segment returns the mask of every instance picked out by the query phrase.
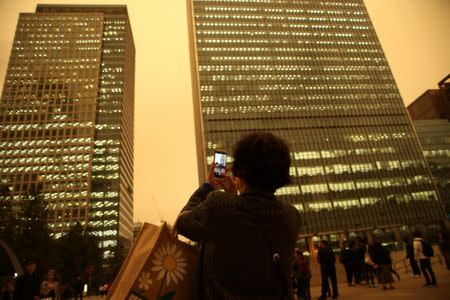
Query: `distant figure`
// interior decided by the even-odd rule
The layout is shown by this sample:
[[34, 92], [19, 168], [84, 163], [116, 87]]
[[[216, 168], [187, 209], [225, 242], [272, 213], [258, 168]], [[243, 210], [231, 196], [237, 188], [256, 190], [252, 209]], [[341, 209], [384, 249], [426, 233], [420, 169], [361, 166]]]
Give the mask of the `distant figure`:
[[445, 260], [447, 270], [450, 270], [450, 234], [448, 229], [444, 221], [440, 222], [441, 231], [439, 234], [439, 249]]
[[55, 270], [51, 269], [50, 269], [41, 284], [40, 289], [41, 297], [46, 298], [50, 298], [53, 300], [57, 297], [58, 290], [59, 288], [58, 283], [56, 279], [56, 274]]
[[109, 295], [108, 294], [111, 289], [112, 285], [111, 283], [107, 283], [106, 285], [105, 283], [105, 295]]
[[420, 270], [418, 265], [414, 256], [414, 252], [413, 239], [408, 239], [407, 243], [406, 244], [406, 258], [410, 260], [409, 261], [412, 271], [413, 275], [411, 276], [414, 277], [420, 276]]
[[327, 297], [328, 279], [330, 279], [332, 287], [332, 298], [335, 299], [339, 296], [337, 284], [336, 270], [335, 263], [335, 255], [331, 248], [326, 240], [322, 240], [319, 245], [318, 255], [318, 259], [320, 266], [322, 283], [321, 294], [318, 300], [325, 300]]
[[301, 251], [297, 248], [295, 252], [294, 273], [296, 293], [298, 299], [311, 300], [310, 285], [311, 277], [312, 277], [308, 262]]
[[354, 254], [354, 250], [353, 252], [352, 249], [355, 245], [355, 242], [352, 240], [347, 248], [346, 242], [345, 244], [344, 242], [343, 248], [339, 257], [340, 262], [342, 263], [345, 269], [348, 286], [353, 286], [353, 278], [355, 279], [355, 283], [356, 283], [356, 279], [355, 266], [356, 262]]
[[81, 300], [83, 300], [83, 291], [84, 285], [82, 280], [80, 276], [77, 276], [74, 284], [75, 296], [75, 300], [77, 300], [79, 295], [80, 299]]
[[38, 300], [40, 293], [40, 281], [36, 274], [36, 269], [37, 265], [35, 261], [30, 260], [26, 263], [25, 268], [25, 273], [16, 280], [16, 285], [14, 293], [14, 300]]
[[12, 280], [8, 280], [5, 284], [1, 291], [1, 300], [13, 300], [14, 298], [14, 284]]
[[365, 246], [361, 237], [356, 237], [355, 240], [355, 246], [351, 249], [353, 258], [355, 263], [354, 262], [355, 282], [356, 284], [360, 284], [363, 278], [363, 273], [365, 268], [365, 264], [364, 260], [365, 256]]
[[436, 286], [437, 284], [435, 275], [432, 269], [431, 262], [431, 257], [434, 255], [432, 246], [428, 241], [424, 239], [420, 230], [416, 230], [413, 234], [414, 240], [414, 256], [420, 267], [420, 269], [425, 278], [425, 286], [430, 286], [428, 285]]
[[378, 282], [382, 285], [382, 289], [394, 289], [393, 284], [392, 286], [393, 280], [391, 269], [392, 260], [389, 251], [384, 247], [382, 246], [380, 242], [375, 242], [373, 246], [368, 249], [369, 253], [374, 265], [373, 266], [377, 271]]
[[367, 287], [371, 288], [376, 287], [374, 280], [374, 276], [375, 270], [374, 271], [375, 263], [373, 262], [372, 255], [372, 249], [374, 245], [367, 243], [364, 248], [364, 261], [362, 270], [363, 277], [366, 281], [367, 285]]

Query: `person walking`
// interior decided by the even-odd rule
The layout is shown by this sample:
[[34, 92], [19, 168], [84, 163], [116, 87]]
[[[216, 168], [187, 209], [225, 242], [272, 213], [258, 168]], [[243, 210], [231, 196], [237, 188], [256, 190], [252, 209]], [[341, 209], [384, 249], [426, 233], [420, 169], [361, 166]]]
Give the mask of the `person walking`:
[[16, 284], [14, 294], [14, 300], [38, 300], [40, 293], [40, 281], [36, 273], [37, 265], [35, 261], [31, 260], [26, 263], [25, 268], [25, 273], [16, 280]]
[[365, 246], [361, 237], [356, 237], [355, 240], [355, 244], [353, 248], [351, 248], [352, 252], [352, 256], [354, 260], [355, 283], [356, 284], [360, 284], [365, 277], [364, 278], [365, 264], [364, 260], [365, 258]]
[[421, 271], [425, 278], [425, 286], [436, 286], [437, 284], [436, 278], [431, 265], [431, 257], [433, 257], [434, 253], [433, 249], [430, 243], [425, 239], [424, 239], [420, 230], [416, 230], [413, 234], [414, 240], [413, 244], [414, 248], [414, 256], [419, 266]]
[[321, 289], [321, 296], [317, 299], [321, 300], [325, 300], [327, 298], [328, 280], [332, 281], [331, 282], [332, 290], [332, 298], [335, 299], [339, 296], [337, 284], [336, 270], [335, 263], [335, 255], [329, 244], [327, 240], [322, 240], [319, 245], [318, 255], [318, 259], [320, 266], [322, 286]]
[[375, 271], [374, 268], [375, 264], [372, 259], [372, 254], [371, 256], [373, 245], [369, 243], [366, 243], [364, 249], [364, 253], [363, 272], [361, 272], [365, 275], [362, 277], [366, 280], [367, 286], [367, 287], [372, 288], [376, 287], [374, 279], [374, 275]]
[[13, 280], [10, 279], [5, 283], [4, 287], [2, 287], [0, 299], [3, 300], [14, 300], [14, 284]]
[[229, 170], [219, 177], [214, 176], [214, 164], [211, 164], [206, 183], [196, 190], [180, 213], [175, 224], [178, 233], [194, 241], [201, 242], [200, 294], [200, 299], [291, 299], [295, 296], [290, 282], [293, 262], [292, 257], [300, 229], [301, 216], [298, 210], [288, 203], [278, 200], [274, 194], [276, 190], [290, 182], [290, 150], [285, 142], [271, 133], [263, 132], [254, 132], [243, 137], [236, 143], [233, 154], [232, 175]]
[[382, 285], [382, 289], [386, 290], [387, 289], [394, 289], [393, 284], [392, 286], [393, 280], [391, 269], [392, 260], [389, 251], [379, 242], [375, 242], [372, 247], [369, 247], [368, 250], [370, 256], [373, 263], [373, 267], [376, 271], [378, 282]]
[[84, 284], [80, 276], [77, 276], [75, 279], [74, 285], [75, 295], [75, 300], [79, 299], [78, 298], [79, 296], [80, 300], [83, 300], [83, 294]]
[[411, 238], [407, 240], [406, 247], [405, 252], [406, 250], [406, 258], [410, 260], [409, 261], [413, 275], [411, 276], [414, 277], [420, 276], [420, 270], [415, 258], [414, 253], [413, 239]]
[[295, 287], [297, 292], [296, 293], [298, 299], [311, 300], [310, 286], [310, 282], [312, 277], [308, 262], [301, 251], [297, 248], [295, 252], [294, 275], [296, 285]]
[[344, 244], [340, 254], [339, 257], [340, 262], [343, 264], [346, 274], [346, 278], [348, 286], [353, 286], [353, 279], [355, 279], [355, 284], [356, 282], [355, 269], [355, 260], [354, 253], [352, 249], [356, 243], [352, 240], [347, 248], [346, 242], [344, 242]]
[[440, 251], [444, 258], [447, 270], [450, 270], [450, 233], [445, 222], [441, 220], [440, 225], [440, 232], [438, 236], [439, 240], [438, 244], [439, 246]]

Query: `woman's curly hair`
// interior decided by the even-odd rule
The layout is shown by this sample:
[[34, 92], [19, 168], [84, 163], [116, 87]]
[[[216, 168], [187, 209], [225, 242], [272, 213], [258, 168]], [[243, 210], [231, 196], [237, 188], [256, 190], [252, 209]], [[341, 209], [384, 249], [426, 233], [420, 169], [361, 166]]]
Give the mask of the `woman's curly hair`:
[[278, 137], [268, 132], [254, 132], [243, 137], [236, 143], [233, 155], [234, 160], [232, 169], [234, 176], [244, 179], [248, 186], [274, 191], [290, 182], [289, 170], [291, 161], [289, 148], [285, 141]]

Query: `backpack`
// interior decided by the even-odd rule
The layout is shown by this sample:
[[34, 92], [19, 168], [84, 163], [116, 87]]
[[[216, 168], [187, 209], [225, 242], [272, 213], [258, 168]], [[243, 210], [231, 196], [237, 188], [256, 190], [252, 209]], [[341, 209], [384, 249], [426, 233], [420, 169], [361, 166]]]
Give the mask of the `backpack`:
[[434, 255], [434, 251], [431, 245], [428, 241], [424, 240], [421, 240], [422, 248], [422, 252], [424, 256], [429, 257], [433, 257]]

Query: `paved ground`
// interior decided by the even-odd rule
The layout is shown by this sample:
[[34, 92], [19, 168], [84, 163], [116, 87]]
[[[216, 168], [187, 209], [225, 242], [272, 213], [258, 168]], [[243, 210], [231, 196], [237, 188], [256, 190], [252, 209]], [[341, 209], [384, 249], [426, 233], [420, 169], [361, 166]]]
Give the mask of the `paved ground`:
[[[338, 288], [340, 295], [339, 299], [344, 300], [378, 299], [395, 300], [402, 300], [406, 299], [411, 300], [450, 300], [450, 272], [438, 264], [433, 264], [433, 268], [436, 274], [438, 285], [437, 287], [424, 287], [424, 277], [412, 278], [406, 274], [400, 274], [401, 280], [399, 281], [395, 279], [394, 284], [395, 290], [382, 290], [381, 287], [373, 288], [369, 288], [363, 285], [349, 287], [345, 284], [341, 283]], [[316, 266], [312, 266], [313, 276], [311, 291], [312, 296], [312, 300], [316, 300], [320, 294], [320, 285], [319, 287], [320, 276], [316, 270]], [[344, 282], [344, 270], [337, 264], [339, 282]], [[90, 296], [82, 299], [98, 300], [106, 298]]]
[[[405, 275], [401, 276], [401, 280], [394, 282], [395, 289], [386, 291], [379, 288], [369, 288], [365, 286], [361, 286], [349, 287], [345, 284], [339, 284], [339, 289], [340, 295], [339, 299], [344, 300], [378, 299], [395, 300], [402, 300], [406, 299], [411, 300], [450, 300], [450, 271], [444, 270], [441, 268], [437, 268], [436, 272], [438, 283], [438, 287], [423, 287], [424, 280], [423, 277], [415, 278], [410, 278]], [[316, 285], [311, 288], [312, 300], [317, 299], [320, 294], [320, 287]], [[85, 297], [84, 299], [96, 300], [105, 299], [100, 297]]]
[[[438, 286], [436, 287], [424, 287], [424, 277], [412, 278], [406, 275], [401, 276], [401, 281], [394, 280], [394, 290], [382, 290], [380, 287], [376, 288], [369, 288], [365, 286], [359, 286], [349, 287], [345, 284], [339, 284], [338, 288], [340, 295], [339, 299], [346, 300], [377, 299], [396, 300], [400, 299], [417, 300], [450, 300], [450, 272], [439, 267], [437, 267], [435, 271], [437, 276]], [[316, 285], [311, 288], [312, 300], [317, 299], [320, 294], [320, 286]]]

